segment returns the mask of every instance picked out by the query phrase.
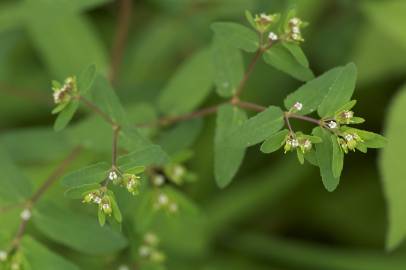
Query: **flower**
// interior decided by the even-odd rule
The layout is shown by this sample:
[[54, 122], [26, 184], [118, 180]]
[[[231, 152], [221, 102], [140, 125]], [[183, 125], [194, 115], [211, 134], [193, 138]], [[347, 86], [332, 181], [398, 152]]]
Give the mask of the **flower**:
[[139, 254], [141, 257], [145, 257], [144, 258], [149, 256], [151, 251], [150, 247], [146, 246], [147, 245], [143, 245], [141, 246], [140, 246], [139, 250]]
[[273, 19], [271, 15], [268, 15], [264, 13], [261, 13], [259, 17], [260, 17], [261, 20], [268, 22], [272, 22]]
[[298, 111], [301, 111], [303, 107], [303, 104], [299, 102], [296, 102], [293, 106], [294, 109]]
[[301, 20], [299, 18], [295, 17], [294, 17], [289, 20], [289, 24], [293, 25], [294, 26], [298, 26], [301, 22]]
[[3, 262], [7, 260], [8, 255], [6, 251], [0, 250], [0, 262]]
[[338, 126], [336, 121], [332, 120], [327, 122], [327, 127], [331, 129], [334, 129], [338, 127], [336, 126]]
[[112, 170], [114, 171], [110, 171], [109, 174], [109, 176], [108, 176], [110, 180], [117, 180], [118, 179], [118, 175], [116, 171]]
[[163, 175], [159, 174], [158, 174], [154, 176], [153, 179], [153, 184], [157, 186], [159, 186], [163, 185], [165, 181], [165, 177]]
[[109, 201], [108, 197], [105, 197], [100, 205], [101, 209], [105, 214], [110, 215], [111, 215], [112, 211], [110, 199]]
[[158, 197], [158, 204], [161, 205], [167, 205], [169, 201], [169, 199], [167, 195], [163, 193], [161, 193]]
[[278, 39], [278, 35], [273, 32], [270, 32], [268, 36], [269, 40], [273, 42], [273, 41], [277, 41]]
[[158, 245], [159, 241], [159, 240], [156, 234], [149, 232], [145, 234], [144, 238], [144, 242], [149, 245], [151, 246], [155, 246]]
[[31, 213], [30, 209], [24, 209], [21, 213], [20, 215], [21, 219], [26, 221], [30, 219], [31, 217]]

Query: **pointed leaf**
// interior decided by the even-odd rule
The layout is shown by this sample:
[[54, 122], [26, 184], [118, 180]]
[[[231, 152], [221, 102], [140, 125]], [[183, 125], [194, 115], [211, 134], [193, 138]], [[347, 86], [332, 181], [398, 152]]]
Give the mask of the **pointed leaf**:
[[79, 106], [79, 101], [77, 100], [71, 100], [67, 106], [58, 114], [54, 124], [54, 130], [56, 131], [60, 131], [64, 129], [69, 123], [73, 117]]
[[110, 168], [109, 164], [105, 162], [101, 162], [96, 164], [91, 165], [70, 173], [66, 175], [61, 179], [61, 183], [65, 186], [70, 187], [75, 187], [82, 186], [86, 184], [90, 184], [99, 183], [105, 180], [107, 176], [107, 173]]

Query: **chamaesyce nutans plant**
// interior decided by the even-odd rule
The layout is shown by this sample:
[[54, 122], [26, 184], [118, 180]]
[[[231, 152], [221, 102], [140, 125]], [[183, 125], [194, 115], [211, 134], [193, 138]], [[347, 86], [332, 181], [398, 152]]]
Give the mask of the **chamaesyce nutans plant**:
[[[56, 169], [45, 183], [28, 199], [15, 207], [21, 208], [21, 221], [15, 237], [9, 244], [9, 248], [0, 252], [1, 269], [31, 269], [30, 261], [25, 255], [21, 244], [36, 245], [23, 237], [28, 223], [35, 214], [38, 200], [45, 194], [50, 186], [59, 179], [65, 188], [65, 196], [76, 200], [71, 203], [94, 212], [101, 227], [94, 227], [89, 219], [83, 220], [84, 233], [80, 233], [83, 240], [75, 243], [75, 248], [86, 251], [86, 228], [100, 233], [99, 249], [107, 242], [119, 245], [122, 240], [111, 232], [120, 229], [124, 214], [135, 201], [140, 210], [136, 213], [142, 222], [138, 229], [140, 242], [136, 247], [138, 255], [130, 264], [141, 268], [146, 265], [164, 267], [167, 256], [160, 248], [160, 237], [169, 237], [154, 233], [154, 224], [165, 218], [181, 218], [184, 212], [195, 212], [177, 188], [186, 182], [193, 182], [197, 176], [187, 168], [186, 161], [193, 159], [191, 151], [166, 151], [161, 145], [159, 134], [163, 128], [174, 124], [212, 115], [217, 115], [214, 143], [214, 174], [218, 186], [223, 188], [230, 184], [242, 162], [247, 148], [260, 144], [260, 151], [267, 154], [278, 151], [276, 155], [295, 155], [301, 165], [306, 162], [319, 167], [322, 183], [328, 191], [334, 191], [339, 183], [345, 155], [357, 151], [367, 153], [368, 148], [382, 148], [387, 141], [381, 135], [358, 128], [365, 120], [354, 113], [356, 101], [352, 99], [356, 83], [357, 70], [353, 63], [331, 69], [316, 77], [310, 69], [308, 61], [300, 46], [306, 39], [302, 33], [307, 24], [292, 10], [284, 14], [245, 14], [250, 27], [230, 22], [220, 22], [212, 24], [213, 36], [211, 47], [204, 49], [193, 57], [174, 78], [159, 98], [158, 105], [166, 114], [156, 120], [140, 119], [135, 121], [128, 116], [115, 93], [110, 80], [93, 64], [79, 74], [70, 76], [61, 82], [52, 81], [52, 93], [55, 107], [52, 113], [56, 115], [54, 127], [57, 132], [62, 131], [69, 123], [80, 106], [94, 114], [97, 119], [92, 116], [74, 131], [80, 134], [83, 127], [94, 128], [93, 138], [109, 136], [111, 143], [111, 158], [108, 162], [104, 160], [65, 174], [66, 167], [83, 153], [92, 143], [84, 139], [78, 141], [78, 145]], [[260, 60], [300, 81], [304, 84], [286, 97], [283, 106], [252, 103], [240, 97], [257, 64]], [[209, 72], [213, 73], [217, 94], [225, 99], [222, 103], [190, 112], [205, 94], [186, 104], [179, 102], [178, 88], [188, 75], [188, 69], [193, 69], [200, 59], [210, 59]], [[252, 60], [244, 70], [241, 52], [253, 54]], [[39, 224], [45, 224], [49, 227], [57, 226], [57, 221], [47, 220], [38, 214]], [[313, 129], [301, 130], [294, 126], [297, 121], [307, 122]], [[68, 242], [69, 235], [52, 236], [62, 243]], [[209, 89], [212, 82], [203, 80], [195, 83]], [[247, 112], [253, 113], [253, 117], [248, 117]], [[50, 230], [44, 234], [54, 234]]]

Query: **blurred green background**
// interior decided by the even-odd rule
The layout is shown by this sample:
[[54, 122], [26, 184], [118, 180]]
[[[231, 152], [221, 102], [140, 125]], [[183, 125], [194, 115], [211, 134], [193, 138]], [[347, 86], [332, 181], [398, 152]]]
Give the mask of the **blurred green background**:
[[[386, 208], [377, 162], [378, 151], [371, 151], [366, 155], [357, 153], [348, 155], [339, 187], [332, 193], [325, 192], [317, 168], [309, 165], [301, 165], [293, 158], [281, 154], [265, 155], [260, 153], [257, 147], [250, 148], [243, 165], [234, 181], [228, 188], [221, 190], [215, 185], [213, 174], [213, 141], [215, 118], [209, 117], [201, 121], [197, 121], [185, 136], [197, 136], [191, 147], [195, 154], [188, 164], [188, 169], [197, 173], [198, 180], [181, 188], [201, 209], [203, 219], [194, 220], [193, 226], [184, 226], [173, 237], [180, 247], [175, 249], [169, 244], [163, 247], [168, 256], [167, 269], [284, 269], [335, 270], [354, 269], [377, 270], [406, 269], [406, 249], [401, 247], [394, 254], [385, 252], [385, 235], [387, 227]], [[305, 41], [303, 48], [309, 59], [311, 67], [317, 76], [333, 67], [353, 61], [358, 66], [359, 77], [355, 97], [359, 101], [355, 113], [368, 119], [362, 128], [383, 133], [386, 112], [391, 98], [405, 81], [406, 63], [404, 56], [406, 52], [406, 1], [299, 0], [295, 1], [268, 0], [133, 0], [131, 23], [122, 61], [114, 85], [119, 95], [133, 119], [143, 122], [140, 104], [146, 108], [155, 108], [156, 98], [181, 63], [196, 51], [209, 45], [212, 38], [211, 23], [217, 21], [232, 21], [245, 23], [244, 12], [247, 8], [253, 12], [281, 12], [293, 5], [297, 7], [299, 16], [311, 23], [304, 33]], [[50, 85], [52, 79], [60, 80], [95, 62], [102, 71], [108, 72], [118, 15], [118, 3], [104, 0], [44, 0], [0, 1], [0, 140], [12, 159], [35, 185], [39, 185], [71, 149], [73, 142], [68, 133], [54, 133], [51, 128], [54, 118], [50, 113], [53, 106]], [[284, 97], [299, 86], [299, 82], [260, 61], [243, 94], [243, 99], [264, 105], [281, 105]], [[131, 264], [131, 248], [115, 255], [99, 257], [81, 254], [47, 238], [32, 225], [28, 232], [47, 246], [75, 263], [83, 269], [116, 269], [120, 262]], [[0, 216], [0, 247], [4, 247], [16, 228], [15, 212]], [[78, 202], [71, 202], [63, 198], [63, 188], [57, 185], [48, 193], [48, 199], [62, 206], [78, 208]], [[106, 152], [87, 150], [72, 168], [83, 166], [106, 156]], [[213, 91], [203, 106], [217, 103], [220, 99]], [[83, 110], [74, 120], [73, 126], [81, 122], [87, 112]], [[103, 134], [93, 134], [103, 144]], [[124, 234], [133, 242], [131, 234], [125, 229]], [[246, 64], [253, 55], [245, 54]], [[178, 242], [194, 242], [183, 245]]]

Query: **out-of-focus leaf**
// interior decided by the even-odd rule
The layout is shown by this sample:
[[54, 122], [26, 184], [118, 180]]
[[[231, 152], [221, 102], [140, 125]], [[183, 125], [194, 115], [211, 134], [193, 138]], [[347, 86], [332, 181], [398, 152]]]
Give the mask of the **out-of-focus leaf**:
[[79, 106], [79, 101], [77, 100], [71, 100], [68, 105], [58, 114], [54, 124], [54, 130], [56, 131], [60, 131], [64, 129], [69, 123], [73, 117]]
[[322, 179], [324, 185], [327, 190], [331, 192], [335, 190], [339, 183], [340, 178], [333, 175], [333, 143], [330, 136], [331, 136], [329, 132], [325, 130], [320, 127], [318, 127], [313, 130], [313, 134], [323, 139], [321, 143], [315, 145], [316, 150], [317, 162], [320, 168], [320, 172]]
[[118, 158], [118, 163], [121, 169], [124, 170], [138, 166], [161, 165], [165, 163], [169, 160], [167, 154], [163, 151], [161, 147], [157, 145], [148, 145], [144, 147], [136, 150], [126, 155], [122, 156]]
[[14, 28], [21, 25], [23, 22], [24, 18], [24, 14], [22, 6], [23, 6], [22, 3], [18, 2], [12, 3], [8, 2], [10, 3], [1, 3], [0, 6], [0, 33]]
[[308, 82], [291, 94], [287, 96], [284, 103], [286, 108], [289, 109], [297, 102], [303, 103], [303, 109], [297, 113], [304, 114], [308, 114], [318, 109], [319, 116], [332, 116], [334, 112], [350, 100], [354, 90], [355, 86], [356, 69], [354, 64], [351, 63], [342, 67], [338, 67], [330, 70], [318, 77]]
[[217, 116], [216, 131], [214, 145], [214, 168], [215, 178], [218, 186], [222, 188], [226, 187], [231, 181], [237, 172], [244, 157], [245, 153], [245, 146], [238, 146], [230, 145], [228, 137], [229, 133], [243, 124], [247, 118], [245, 112], [234, 106], [228, 104], [220, 107]]
[[214, 66], [214, 78], [217, 92], [220, 96], [225, 97], [231, 97], [236, 91], [243, 77], [244, 73], [244, 64], [241, 52], [229, 44], [216, 34], [214, 37], [212, 44], [212, 55]]
[[73, 172], [69, 173], [62, 178], [61, 182], [64, 186], [71, 187], [81, 186], [87, 184], [99, 183], [106, 179], [107, 173], [110, 168], [109, 164], [105, 162], [101, 162], [96, 164], [88, 166]]
[[228, 22], [222, 22], [220, 23], [213, 23], [211, 27], [218, 37], [223, 39], [227, 41], [230, 45], [248, 52], [253, 52], [257, 51], [259, 47], [259, 43], [258, 34], [252, 30], [242, 25], [234, 23]]
[[80, 252], [93, 255], [108, 254], [121, 250], [127, 245], [127, 240], [120, 234], [106, 226], [100, 227], [94, 217], [91, 217], [73, 212], [69, 210], [55, 206], [49, 203], [43, 203], [33, 212], [33, 220], [36, 227], [38, 229], [45, 235], [51, 239], [59, 243], [67, 246]]
[[158, 100], [159, 106], [162, 112], [172, 115], [187, 113], [194, 109], [201, 104], [208, 95], [212, 87], [213, 81], [213, 63], [212, 65], [210, 50], [207, 48], [201, 50], [196, 53], [181, 66], [177, 71], [166, 87], [161, 93]]
[[[270, 65], [279, 70], [286, 73], [295, 78], [301, 81], [308, 81], [314, 78], [313, 72], [306, 66], [301, 65], [296, 59], [294, 55], [285, 47], [281, 44], [276, 44], [269, 49], [265, 52], [263, 57], [265, 62]], [[298, 54], [297, 49], [294, 53]]]
[[406, 174], [406, 167], [404, 163], [404, 154], [406, 150], [405, 138], [406, 126], [404, 119], [406, 111], [406, 88], [404, 87], [399, 94], [394, 97], [387, 118], [387, 124], [385, 130], [385, 135], [388, 139], [388, 143], [380, 157], [380, 167], [383, 178], [383, 182], [389, 213], [389, 227], [387, 235], [386, 245], [388, 249], [394, 249], [405, 239], [406, 233], [406, 212], [403, 210], [406, 203], [406, 183], [403, 178]]
[[80, 270], [77, 266], [63, 258], [63, 257], [51, 251], [47, 248], [29, 236], [24, 236], [22, 240], [21, 247], [23, 253], [29, 263], [32, 270], [53, 270], [57, 269], [64, 270]]
[[240, 126], [238, 128], [234, 128], [229, 134], [228, 138], [230, 145], [238, 147], [248, 147], [256, 144], [264, 140], [281, 129], [284, 123], [283, 118], [283, 113], [281, 109], [274, 106], [270, 106], [264, 111], [259, 113], [255, 116], [249, 119]]
[[25, 176], [22, 172], [10, 159], [6, 151], [0, 146], [0, 170], [2, 173], [2, 177], [0, 177], [0, 185], [1, 183], [0, 193], [1, 201], [4, 201], [12, 203], [16, 202], [20, 202], [29, 197], [31, 193], [31, 184], [29, 180]]

